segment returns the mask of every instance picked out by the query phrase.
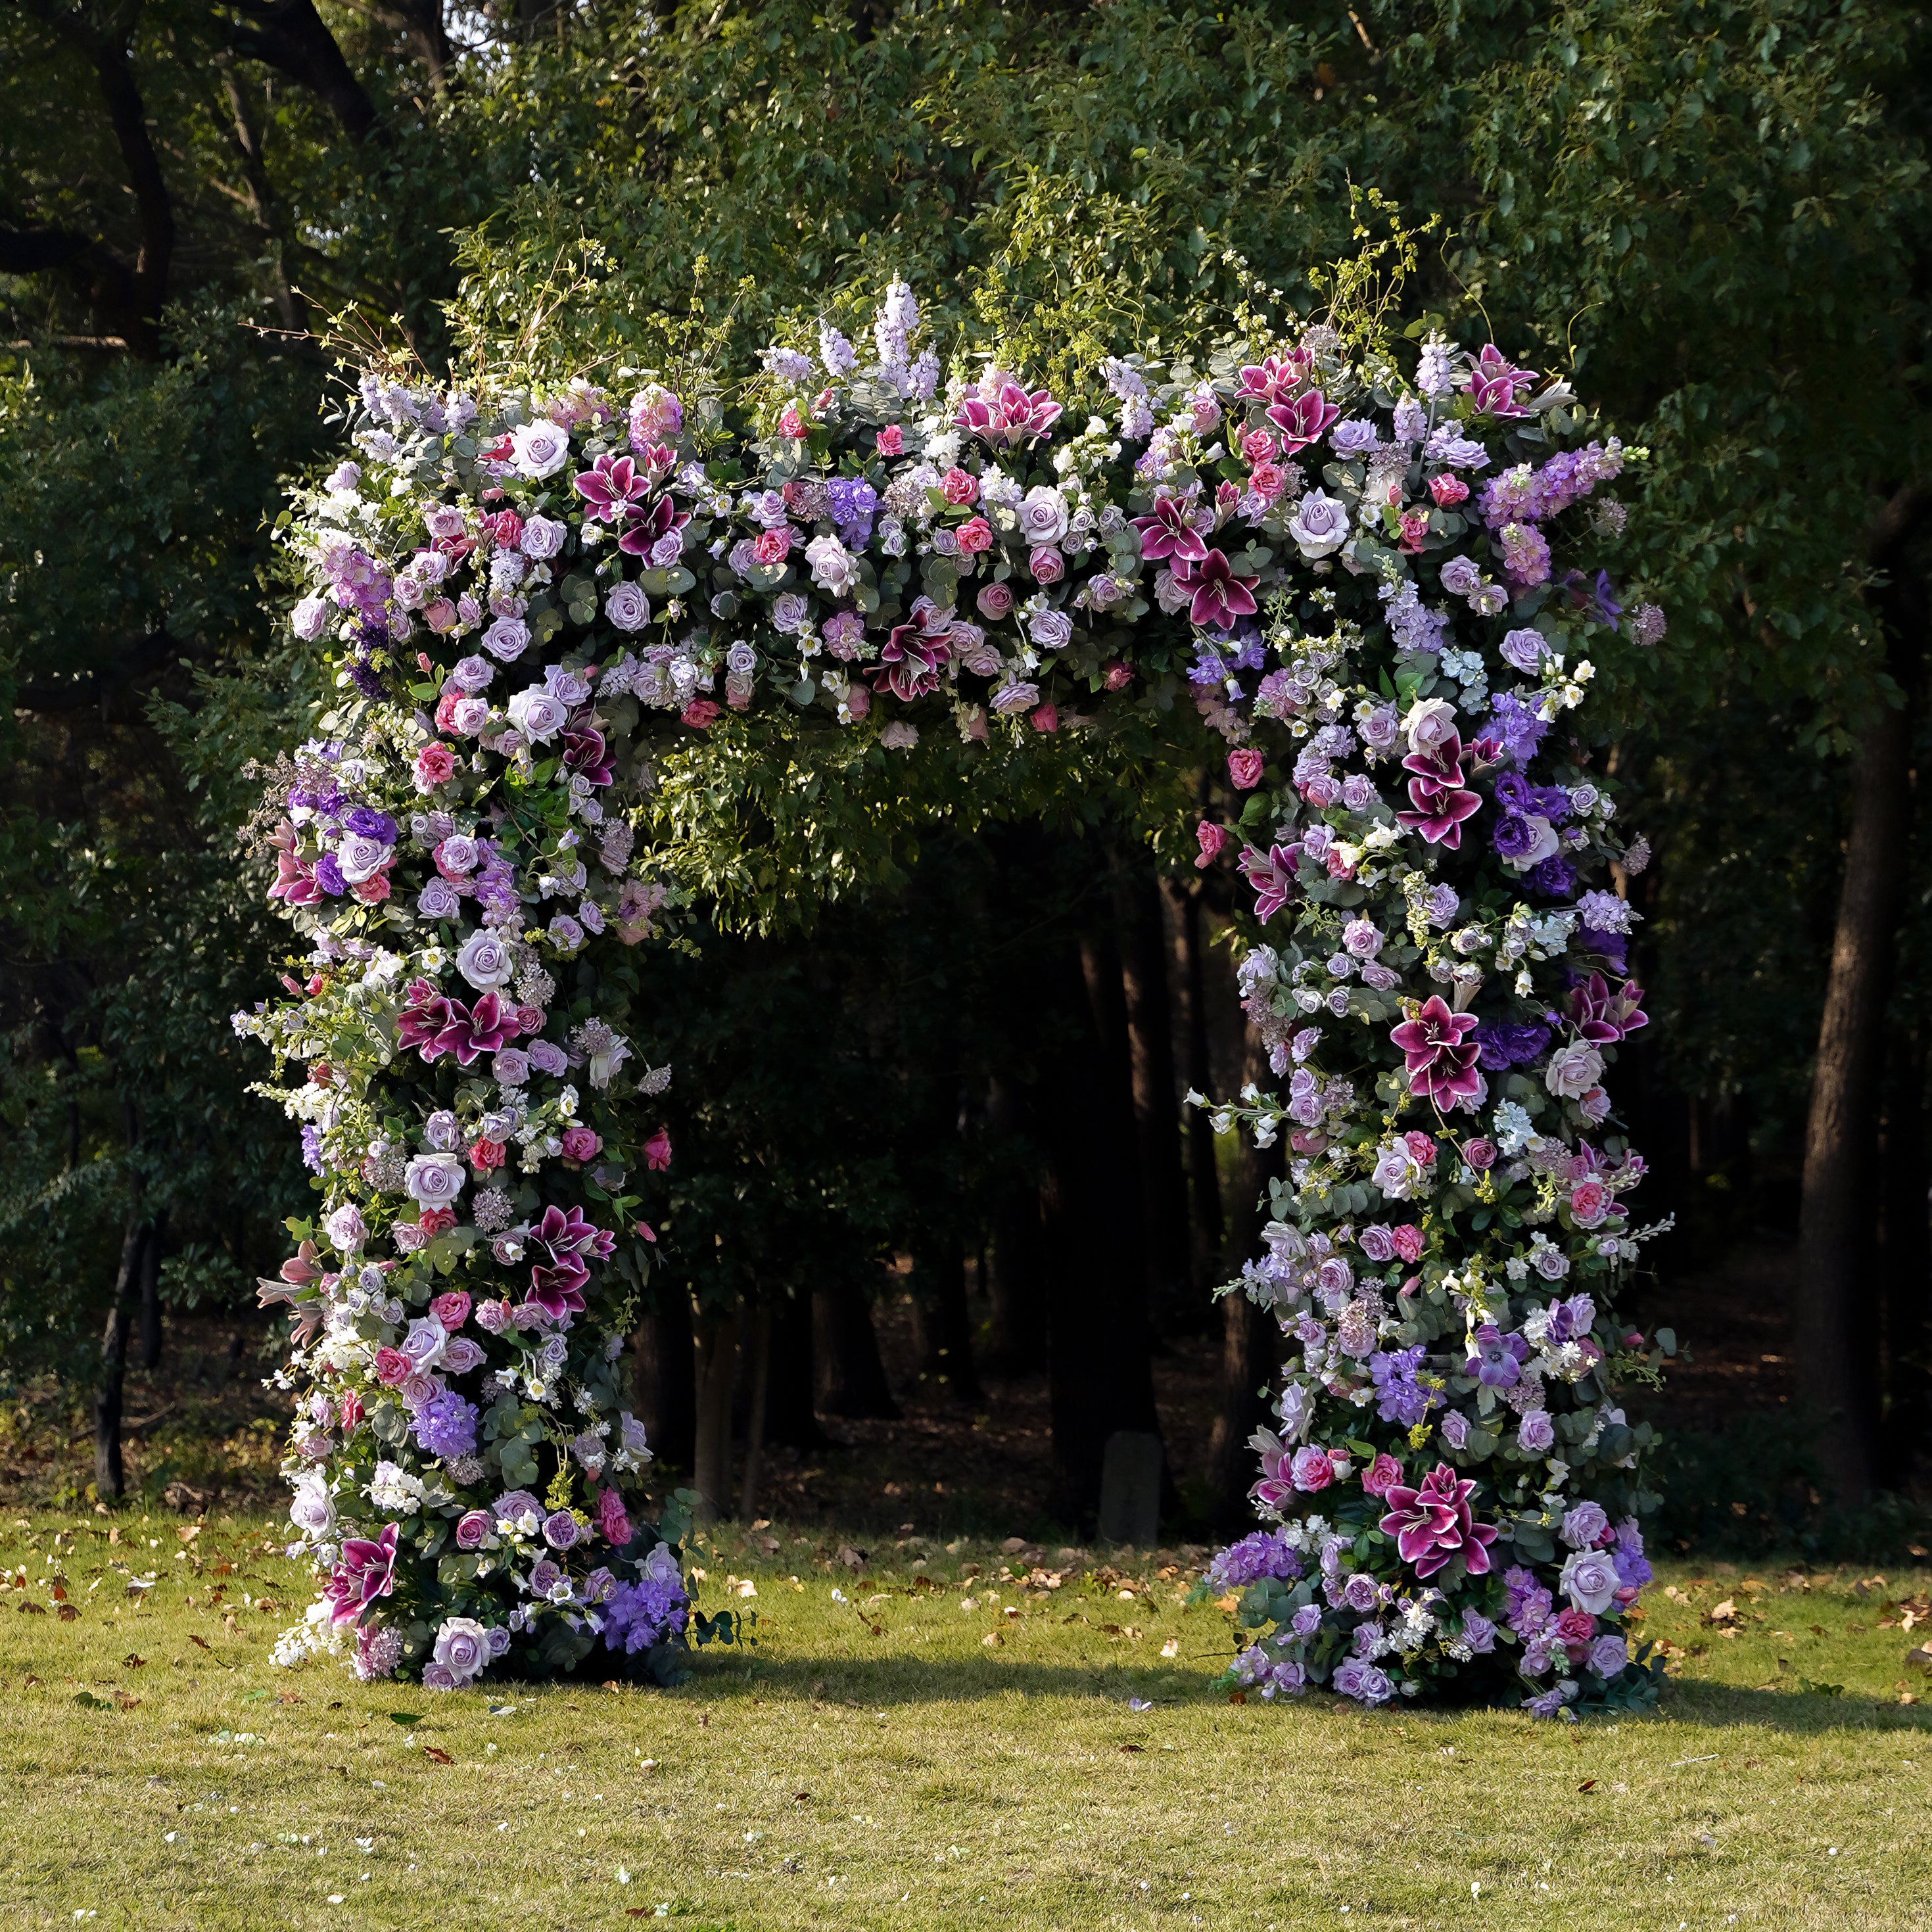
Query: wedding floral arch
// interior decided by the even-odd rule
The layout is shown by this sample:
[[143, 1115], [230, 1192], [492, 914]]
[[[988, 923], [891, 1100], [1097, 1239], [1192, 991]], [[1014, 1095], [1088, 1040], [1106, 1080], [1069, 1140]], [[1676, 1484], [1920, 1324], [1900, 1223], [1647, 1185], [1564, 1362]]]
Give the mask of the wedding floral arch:
[[909, 290], [892, 287], [866, 355], [828, 322], [812, 350], [778, 345], [731, 401], [708, 386], [440, 393], [368, 376], [351, 425], [356, 452], [284, 521], [310, 584], [291, 622], [328, 664], [338, 694], [316, 736], [279, 760], [260, 822], [279, 904], [310, 950], [238, 1029], [268, 1046], [322, 1201], [265, 1295], [293, 1319], [292, 1523], [328, 1582], [280, 1654], [346, 1654], [358, 1672], [456, 1688], [491, 1668], [559, 1672], [602, 1646], [662, 1675], [694, 1634], [674, 1510], [654, 1528], [632, 1514], [649, 1447], [624, 1404], [618, 1359], [650, 1267], [649, 1178], [673, 1158], [651, 1107], [672, 1072], [640, 1064], [626, 1031], [644, 982], [633, 952], [675, 904], [674, 854], [639, 847], [640, 806], [668, 748], [787, 718], [905, 748], [943, 724], [991, 772], [1013, 743], [1109, 732], [1180, 691], [1222, 747], [1238, 822], [1202, 821], [1198, 864], [1238, 866], [1264, 936], [1240, 967], [1244, 1002], [1282, 1085], [1216, 1108], [1216, 1126], [1290, 1142], [1262, 1255], [1232, 1285], [1274, 1310], [1302, 1351], [1283, 1379], [1253, 1496], [1266, 1528], [1221, 1553], [1213, 1583], [1244, 1590], [1239, 1682], [1269, 1696], [1316, 1682], [1368, 1704], [1428, 1694], [1511, 1695], [1546, 1715], [1654, 1696], [1624, 1620], [1643, 1582], [1640, 1452], [1615, 1390], [1658, 1354], [1611, 1306], [1641, 1240], [1625, 1202], [1645, 1168], [1612, 1114], [1605, 1069], [1645, 1017], [1628, 974], [1625, 876], [1644, 864], [1575, 728], [1604, 648], [1656, 642], [1662, 614], [1623, 605], [1592, 551], [1622, 537], [1624, 511], [1604, 488], [1641, 454], [1595, 436], [1565, 383], [1429, 333], [1414, 353], [1368, 329], [1227, 339], [1197, 367], [1126, 354], [1095, 370], [1091, 394], [1058, 397], [992, 363], [941, 370]]

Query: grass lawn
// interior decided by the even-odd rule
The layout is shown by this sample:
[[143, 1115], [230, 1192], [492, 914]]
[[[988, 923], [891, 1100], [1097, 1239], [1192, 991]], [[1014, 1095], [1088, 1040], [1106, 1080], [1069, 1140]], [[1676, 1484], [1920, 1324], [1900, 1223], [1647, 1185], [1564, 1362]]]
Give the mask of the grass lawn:
[[1507, 1712], [1356, 1712], [1327, 1697], [1235, 1706], [1211, 1688], [1232, 1646], [1225, 1611], [1182, 1608], [1185, 1578], [1151, 1558], [1118, 1576], [1070, 1558], [1058, 1588], [1023, 1589], [988, 1546], [878, 1548], [855, 1576], [834, 1538], [732, 1534], [701, 1551], [700, 1602], [757, 1612], [754, 1649], [704, 1654], [692, 1682], [675, 1691], [514, 1686], [444, 1696], [269, 1662], [275, 1633], [298, 1617], [308, 1587], [256, 1522], [43, 1516], [1, 1519], [0, 1677], [8, 1695], [0, 1799], [0, 1923], [10, 1927], [589, 1928], [663, 1916], [713, 1928], [1334, 1927], [1922, 1928], [1932, 1920], [1932, 1729], [1904, 1654], [1920, 1642], [1928, 1576], [1676, 1565], [1660, 1570], [1646, 1628], [1682, 1651], [1660, 1716], [1572, 1728]]

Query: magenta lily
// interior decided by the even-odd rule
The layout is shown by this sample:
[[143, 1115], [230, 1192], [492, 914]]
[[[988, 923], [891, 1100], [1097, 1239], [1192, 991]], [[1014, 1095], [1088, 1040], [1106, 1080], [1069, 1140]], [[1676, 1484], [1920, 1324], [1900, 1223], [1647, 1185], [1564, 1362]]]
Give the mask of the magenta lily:
[[1230, 628], [1236, 616], [1253, 614], [1258, 608], [1252, 592], [1259, 578], [1236, 574], [1225, 554], [1217, 549], [1210, 550], [1198, 562], [1184, 563], [1173, 572], [1177, 586], [1192, 593], [1191, 621], [1198, 628]]
[[340, 1561], [322, 1594], [332, 1606], [332, 1622], [336, 1624], [353, 1622], [380, 1598], [392, 1594], [399, 1526], [392, 1522], [386, 1526], [377, 1540], [347, 1538], [342, 1544]]
[[1326, 401], [1321, 390], [1314, 388], [1289, 402], [1276, 403], [1265, 412], [1268, 419], [1282, 433], [1282, 456], [1290, 456], [1313, 443], [1340, 416], [1340, 408]]
[[1296, 866], [1303, 848], [1298, 844], [1288, 847], [1274, 845], [1264, 856], [1257, 848], [1246, 848], [1239, 857], [1239, 867], [1257, 894], [1255, 909], [1257, 919], [1264, 924], [1286, 904], [1296, 884]]
[[1438, 1105], [1474, 1096], [1481, 1088], [1481, 1076], [1478, 1068], [1479, 1047], [1470, 1040], [1478, 1023], [1475, 1015], [1453, 1012], [1438, 994], [1424, 1003], [1414, 1016], [1391, 1029], [1390, 1040], [1404, 1052], [1406, 1072], [1412, 1092]]
[[1468, 1574], [1487, 1574], [1492, 1564], [1487, 1546], [1498, 1534], [1496, 1526], [1475, 1524], [1468, 1498], [1477, 1485], [1472, 1479], [1459, 1478], [1452, 1467], [1440, 1463], [1418, 1486], [1396, 1484], [1386, 1494], [1390, 1510], [1380, 1520], [1380, 1529], [1396, 1538], [1398, 1554], [1424, 1580], [1444, 1568], [1459, 1555], [1464, 1558]]
[[1140, 536], [1142, 556], [1149, 562], [1172, 558], [1187, 562], [1202, 562], [1208, 555], [1208, 548], [1192, 522], [1193, 506], [1190, 496], [1168, 495], [1156, 500], [1150, 514], [1133, 520], [1133, 526]]

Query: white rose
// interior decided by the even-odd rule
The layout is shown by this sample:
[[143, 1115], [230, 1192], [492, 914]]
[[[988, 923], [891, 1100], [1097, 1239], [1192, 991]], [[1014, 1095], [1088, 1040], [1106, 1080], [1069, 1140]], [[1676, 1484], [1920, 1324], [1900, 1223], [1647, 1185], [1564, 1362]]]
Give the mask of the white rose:
[[512, 464], [520, 475], [536, 480], [550, 476], [562, 466], [570, 454], [568, 434], [557, 425], [546, 421], [520, 425], [511, 432]]
[[1412, 753], [1426, 753], [1442, 744], [1456, 732], [1454, 706], [1441, 698], [1418, 699], [1402, 722]]
[[309, 596], [298, 602], [291, 614], [291, 625], [296, 635], [305, 642], [313, 642], [320, 638], [327, 623], [331, 607], [328, 600], [319, 596]]
[[1058, 544], [1067, 532], [1069, 519], [1064, 499], [1060, 490], [1043, 484], [1028, 490], [1018, 508], [1018, 519], [1028, 543], [1034, 547]]
[[1579, 1042], [1554, 1052], [1545, 1070], [1545, 1084], [1551, 1093], [1561, 1098], [1578, 1099], [1599, 1084], [1604, 1069], [1601, 1054], [1593, 1046]]
[[826, 535], [816, 537], [806, 546], [804, 554], [815, 584], [829, 594], [837, 596], [847, 596], [860, 580], [856, 559], [836, 536]]
[[1349, 534], [1349, 514], [1346, 505], [1319, 490], [1312, 490], [1302, 497], [1287, 528], [1304, 556], [1313, 560], [1327, 556], [1341, 548]]
[[454, 1154], [437, 1153], [416, 1155], [409, 1162], [405, 1174], [405, 1188], [411, 1198], [427, 1208], [452, 1204], [460, 1196], [466, 1180], [461, 1160]]
[[510, 950], [496, 933], [482, 928], [472, 934], [456, 956], [457, 968], [471, 986], [479, 992], [500, 988], [513, 979], [516, 968]]
[[508, 716], [527, 742], [539, 744], [548, 742], [564, 725], [568, 716], [566, 707], [546, 688], [535, 686], [513, 696], [506, 707]]
[[361, 884], [374, 876], [389, 858], [392, 848], [381, 841], [359, 834], [350, 833], [344, 836], [338, 850], [338, 864], [344, 880], [351, 884]]

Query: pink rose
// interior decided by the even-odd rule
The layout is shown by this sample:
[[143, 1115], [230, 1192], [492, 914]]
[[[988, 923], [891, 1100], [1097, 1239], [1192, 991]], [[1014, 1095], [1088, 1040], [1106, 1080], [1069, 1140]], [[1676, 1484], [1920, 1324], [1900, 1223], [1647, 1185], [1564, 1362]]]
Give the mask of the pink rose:
[[1059, 721], [1057, 707], [1050, 703], [1041, 705], [1030, 714], [1028, 722], [1036, 732], [1044, 734], [1050, 734], [1058, 730]]
[[956, 466], [947, 470], [941, 480], [940, 488], [946, 501], [954, 506], [962, 506], [973, 503], [978, 494], [978, 481], [971, 473]]
[[422, 614], [425, 621], [432, 631], [440, 634], [446, 633], [454, 628], [458, 621], [458, 614], [455, 605], [447, 598], [439, 598], [428, 604]]
[[1204, 869], [1215, 860], [1226, 845], [1229, 836], [1226, 827], [1214, 821], [1203, 820], [1197, 826], [1196, 832], [1200, 852], [1195, 862], [1198, 868]]
[[1250, 488], [1266, 501], [1272, 502], [1282, 494], [1286, 484], [1286, 472], [1279, 466], [1270, 461], [1256, 464], [1250, 475]]
[[449, 747], [440, 741], [422, 747], [416, 754], [414, 761], [415, 779], [418, 789], [425, 793], [447, 782], [454, 773], [454, 758]]
[[1009, 615], [1014, 607], [1014, 596], [1010, 587], [1004, 583], [994, 582], [985, 586], [977, 592], [976, 605], [981, 615], [990, 622], [997, 622]]
[[1420, 1228], [1412, 1224], [1406, 1224], [1390, 1230], [1390, 1236], [1396, 1252], [1403, 1262], [1412, 1264], [1420, 1260], [1424, 1250], [1424, 1236]]
[[977, 554], [990, 549], [994, 540], [991, 526], [983, 518], [974, 517], [960, 526], [956, 534], [960, 554], [969, 556]]
[[1577, 1608], [1568, 1608], [1558, 1614], [1550, 1627], [1552, 1633], [1566, 1646], [1588, 1644], [1596, 1634], [1595, 1618], [1589, 1612]]
[[667, 1130], [660, 1127], [645, 1144], [644, 1151], [648, 1169], [655, 1172], [667, 1171], [671, 1162], [672, 1155], [671, 1142]]
[[462, 1328], [471, 1310], [471, 1298], [466, 1292], [452, 1291], [436, 1296], [430, 1303], [430, 1312], [445, 1329], [452, 1333]]
[[490, 1521], [488, 1511], [472, 1509], [459, 1520], [454, 1533], [456, 1544], [460, 1550], [470, 1551], [481, 1547], [490, 1532]]
[[1064, 561], [1058, 550], [1047, 546], [1034, 548], [1029, 554], [1028, 566], [1030, 572], [1037, 583], [1046, 585], [1059, 581], [1064, 574]]
[[796, 405], [788, 405], [782, 414], [779, 424], [779, 432], [782, 436], [794, 439], [802, 437], [806, 433], [805, 424]]
[[695, 698], [686, 704], [680, 715], [682, 722], [693, 728], [707, 729], [722, 713], [722, 707], [710, 700]]
[[784, 562], [789, 553], [791, 534], [790, 526], [763, 531], [753, 544], [753, 554], [758, 563], [768, 566]]
[[1292, 1480], [1296, 1489], [1306, 1492], [1316, 1492], [1330, 1486], [1335, 1478], [1334, 1465], [1328, 1450], [1315, 1445], [1306, 1445], [1297, 1451], [1292, 1465]]
[[862, 718], [868, 714], [872, 704], [872, 693], [866, 686], [855, 682], [847, 687], [845, 704], [853, 718]]
[[1378, 1454], [1361, 1477], [1362, 1486], [1367, 1493], [1378, 1497], [1384, 1497], [1390, 1488], [1402, 1479], [1402, 1466], [1392, 1456], [1384, 1453]]
[[562, 1151], [566, 1159], [580, 1162], [588, 1162], [597, 1154], [602, 1144], [600, 1137], [595, 1131], [586, 1126], [578, 1126], [567, 1130], [560, 1137]]
[[1117, 662], [1109, 664], [1105, 670], [1103, 681], [1107, 689], [1116, 691], [1124, 688], [1132, 682], [1134, 674], [1131, 667], [1124, 663]]
[[1602, 1184], [1594, 1180], [1585, 1180], [1573, 1187], [1570, 1203], [1573, 1216], [1580, 1226], [1592, 1227], [1603, 1221], [1608, 1210], [1610, 1197]]
[[455, 1216], [452, 1210], [446, 1208], [426, 1208], [418, 1218], [418, 1226], [426, 1236], [432, 1239], [452, 1229], [455, 1225]]
[[414, 1371], [414, 1364], [399, 1350], [387, 1346], [378, 1348], [374, 1361], [376, 1376], [382, 1387], [399, 1388]]
[[879, 429], [876, 439], [876, 449], [880, 455], [893, 456], [903, 453], [903, 436], [900, 427], [896, 424], [889, 424]]
[[1467, 1143], [1463, 1150], [1463, 1158], [1472, 1169], [1484, 1172], [1492, 1166], [1498, 1156], [1498, 1150], [1495, 1143], [1487, 1138], [1473, 1139]]
[[1262, 430], [1251, 430], [1243, 432], [1240, 437], [1240, 448], [1244, 458], [1252, 466], [1270, 461], [1276, 452], [1276, 439], [1270, 432]]
[[1434, 501], [1439, 507], [1448, 508], [1464, 501], [1469, 494], [1468, 485], [1460, 478], [1444, 472], [1431, 479], [1429, 487]]
[[1264, 759], [1262, 752], [1249, 747], [1230, 752], [1227, 758], [1230, 782], [1237, 790], [1248, 790], [1257, 785], [1263, 773]]
[[1404, 1136], [1404, 1143], [1410, 1156], [1419, 1166], [1426, 1167], [1432, 1164], [1436, 1157], [1438, 1150], [1436, 1143], [1432, 1137], [1418, 1131], [1411, 1131]]

